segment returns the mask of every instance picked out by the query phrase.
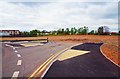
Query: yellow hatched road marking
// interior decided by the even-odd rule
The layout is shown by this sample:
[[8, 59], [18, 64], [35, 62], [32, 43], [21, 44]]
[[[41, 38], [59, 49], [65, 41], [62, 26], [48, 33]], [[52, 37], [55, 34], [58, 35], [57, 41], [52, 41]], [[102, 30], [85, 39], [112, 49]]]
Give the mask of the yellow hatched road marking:
[[68, 50], [61, 55], [60, 56], [58, 59], [60, 61], [61, 61], [72, 58], [78, 56], [86, 54], [90, 52], [91, 51], [78, 50], [71, 49], [69, 50]]

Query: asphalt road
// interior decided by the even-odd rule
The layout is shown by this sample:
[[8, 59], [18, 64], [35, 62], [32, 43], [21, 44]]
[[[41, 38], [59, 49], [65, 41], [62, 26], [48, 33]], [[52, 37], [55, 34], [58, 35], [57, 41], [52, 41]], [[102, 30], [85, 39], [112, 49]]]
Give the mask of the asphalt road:
[[[77, 78], [84, 77], [104, 77], [104, 79], [110, 79], [112, 78], [105, 78], [108, 77], [119, 77], [120, 68], [114, 64], [102, 55], [101, 51], [100, 50], [100, 46], [103, 44], [99, 43], [101, 44], [88, 43], [84, 43], [86, 44], [79, 45], [72, 48], [70, 49], [79, 50], [90, 51], [90, 53], [78, 56], [68, 59], [61, 61], [58, 60], [54, 62], [52, 66], [49, 69], [45, 75], [44, 78], [59, 78], [74, 77], [79, 77]], [[117, 79], [118, 78], [114, 78], [112, 79]]]
[[38, 46], [25, 47], [18, 44], [20, 44], [23, 42], [16, 43], [18, 42], [13, 42], [15, 43], [3, 43], [2, 46], [2, 51], [3, 49], [2, 54], [3, 54], [2, 57], [3, 55], [2, 60], [3, 58], [2, 63], [2, 77], [6, 78], [7, 76], [7, 78], [12, 77], [29, 77], [38, 67], [50, 57], [56, 53], [62, 50], [75, 44], [76, 43], [70, 43], [54, 42], [50, 42], [46, 44]]

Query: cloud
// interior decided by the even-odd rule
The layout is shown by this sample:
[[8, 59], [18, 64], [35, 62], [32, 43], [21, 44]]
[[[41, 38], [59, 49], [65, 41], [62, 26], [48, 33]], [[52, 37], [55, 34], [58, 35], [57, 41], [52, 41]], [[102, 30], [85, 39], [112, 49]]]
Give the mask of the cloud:
[[13, 2], [118, 2], [120, 0], [2, 0], [0, 1]]
[[19, 2], [15, 3], [7, 2], [0, 2], [0, 29], [13, 29], [28, 30], [37, 29], [44, 30], [42, 29], [48, 30], [52, 30], [60, 28], [73, 27], [73, 26], [78, 27], [84, 26], [85, 25], [89, 27], [91, 29], [97, 29], [99, 26], [104, 25], [109, 26], [111, 30], [114, 29], [113, 31], [117, 30], [118, 21], [117, 15], [118, 17], [117, 10], [118, 6], [116, 5], [119, 3], [115, 2], [34, 2], [30, 3], [30, 2], [25, 3]]

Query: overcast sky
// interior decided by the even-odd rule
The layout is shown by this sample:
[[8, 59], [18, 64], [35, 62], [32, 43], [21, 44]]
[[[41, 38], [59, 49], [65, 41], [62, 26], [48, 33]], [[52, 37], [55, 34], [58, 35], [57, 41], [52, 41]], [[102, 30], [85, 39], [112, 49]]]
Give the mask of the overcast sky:
[[33, 29], [46, 30], [55, 30], [61, 28], [74, 27], [79, 28], [77, 27], [88, 26], [91, 31], [91, 29], [96, 30], [100, 26], [107, 26], [109, 27], [111, 31], [118, 31], [118, 2], [80, 2], [68, 2], [70, 1], [64, 2], [60, 2], [56, 1], [52, 2], [48, 1], [42, 2], [7, 2], [7, 0], [0, 2], [0, 29], [4, 30], [5, 29], [17, 29], [23, 31], [28, 31]]

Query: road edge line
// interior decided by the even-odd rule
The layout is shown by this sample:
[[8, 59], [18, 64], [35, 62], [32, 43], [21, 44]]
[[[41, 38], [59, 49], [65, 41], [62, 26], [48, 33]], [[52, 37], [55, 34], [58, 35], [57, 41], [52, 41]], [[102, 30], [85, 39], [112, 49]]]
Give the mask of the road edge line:
[[100, 51], [103, 55], [105, 57], [109, 60], [114, 64], [119, 67], [120, 67], [118, 64], [117, 64], [112, 60], [104, 54], [101, 48], [104, 44], [104, 42], [100, 47]]

